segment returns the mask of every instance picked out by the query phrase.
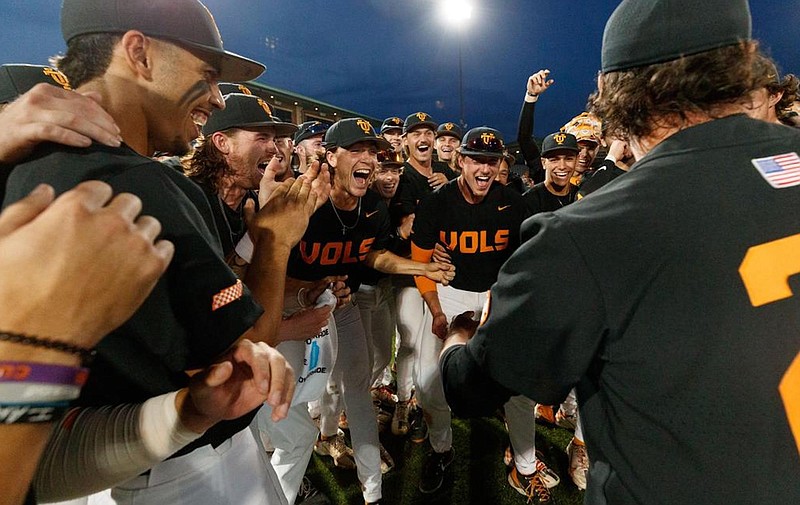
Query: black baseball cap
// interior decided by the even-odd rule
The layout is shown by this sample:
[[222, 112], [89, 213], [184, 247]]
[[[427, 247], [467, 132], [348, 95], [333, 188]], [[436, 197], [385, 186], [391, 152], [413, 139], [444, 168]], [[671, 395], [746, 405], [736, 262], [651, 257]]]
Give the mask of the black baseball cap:
[[62, 87], [65, 89], [71, 89], [67, 77], [62, 73], [56, 69], [46, 66], [22, 64], [5, 64], [0, 66], [0, 103], [7, 103], [12, 101], [29, 90], [38, 83], [45, 83]]
[[747, 0], [623, 0], [607, 21], [603, 35], [601, 52], [602, 72], [607, 73], [636, 67], [664, 62], [734, 44], [751, 39], [752, 23]]
[[217, 132], [235, 128], [274, 127], [276, 137], [292, 135], [297, 131], [297, 126], [291, 123], [282, 122], [271, 114], [271, 107], [262, 99], [253, 95], [249, 95], [238, 93], [232, 93], [224, 96], [226, 107], [222, 110], [214, 111], [202, 129], [203, 135], [207, 136]]
[[254, 94], [246, 85], [238, 83], [220, 82], [218, 85], [220, 89], [221, 94], [224, 95], [235, 93], [250, 95]]
[[408, 116], [404, 122], [403, 129], [403, 133], [404, 135], [413, 130], [422, 127], [427, 127], [435, 131], [438, 127], [438, 123], [434, 121], [431, 116], [424, 112], [418, 112]]
[[446, 122], [439, 125], [436, 134], [436, 138], [444, 136], [451, 136], [461, 140], [463, 135], [461, 128], [457, 124], [450, 122]]
[[294, 138], [294, 143], [297, 144], [306, 139], [319, 135], [324, 135], [331, 125], [318, 121], [308, 121], [301, 124]]
[[219, 69], [219, 79], [232, 82], [252, 80], [262, 74], [265, 68], [263, 64], [225, 50], [218, 28], [210, 12], [199, 0], [63, 0], [61, 11], [61, 25], [63, 37], [67, 43], [76, 36], [95, 33], [123, 33], [129, 30], [137, 30], [149, 36], [170, 41], [199, 53], [211, 64]]
[[324, 138], [324, 144], [326, 148], [337, 147], [347, 148], [358, 142], [370, 141], [375, 142], [379, 150], [389, 149], [392, 145], [381, 137], [377, 136], [370, 122], [362, 118], [346, 118], [338, 121], [328, 128]]
[[498, 158], [504, 158], [506, 147], [501, 133], [498, 130], [485, 126], [470, 129], [464, 136], [458, 150], [462, 155], [483, 156]]
[[573, 134], [562, 132], [559, 132], [548, 135], [543, 141], [541, 155], [541, 157], [545, 157], [551, 152], [559, 150], [568, 150], [577, 153], [580, 151], [578, 146], [577, 139]]
[[396, 129], [402, 130], [404, 125], [403, 119], [396, 117], [389, 117], [384, 120], [380, 129], [380, 133], [382, 134], [388, 131]]

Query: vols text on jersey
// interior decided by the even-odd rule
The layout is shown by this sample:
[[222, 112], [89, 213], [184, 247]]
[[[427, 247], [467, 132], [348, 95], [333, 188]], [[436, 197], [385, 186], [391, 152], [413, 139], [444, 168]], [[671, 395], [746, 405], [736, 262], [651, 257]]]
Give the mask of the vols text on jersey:
[[467, 254], [483, 253], [487, 252], [502, 251], [508, 247], [510, 230], [506, 229], [500, 229], [495, 232], [490, 241], [490, 233], [485, 230], [475, 231], [440, 231], [439, 236], [440, 242], [445, 245], [447, 249]]
[[375, 238], [365, 238], [356, 246], [354, 242], [349, 240], [343, 241], [325, 242], [325, 243], [301, 241], [299, 247], [301, 257], [306, 264], [312, 264], [317, 263], [322, 266], [341, 264], [352, 264], [364, 261], [367, 255], [370, 251]]

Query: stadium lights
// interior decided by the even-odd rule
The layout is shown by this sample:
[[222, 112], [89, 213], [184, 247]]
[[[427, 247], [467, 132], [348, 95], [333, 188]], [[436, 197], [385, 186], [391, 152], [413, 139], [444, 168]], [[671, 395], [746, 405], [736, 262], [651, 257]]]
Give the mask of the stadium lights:
[[440, 0], [439, 10], [441, 19], [447, 24], [457, 27], [463, 26], [465, 22], [471, 18], [473, 9], [472, 3], [468, 0]]

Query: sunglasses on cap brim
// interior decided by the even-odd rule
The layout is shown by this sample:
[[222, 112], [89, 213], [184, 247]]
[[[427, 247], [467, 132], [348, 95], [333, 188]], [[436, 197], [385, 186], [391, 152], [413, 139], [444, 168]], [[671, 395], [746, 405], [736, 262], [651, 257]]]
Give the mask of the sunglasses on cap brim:
[[494, 136], [489, 137], [488, 139], [481, 135], [482, 136], [476, 136], [468, 140], [466, 144], [462, 144], [462, 149], [468, 151], [476, 151], [484, 153], [498, 154], [502, 155], [505, 150], [505, 146], [502, 140]]
[[391, 150], [382, 150], [377, 152], [377, 156], [378, 162], [382, 164], [387, 163], [395, 163], [401, 165], [406, 161], [403, 158], [402, 153]]

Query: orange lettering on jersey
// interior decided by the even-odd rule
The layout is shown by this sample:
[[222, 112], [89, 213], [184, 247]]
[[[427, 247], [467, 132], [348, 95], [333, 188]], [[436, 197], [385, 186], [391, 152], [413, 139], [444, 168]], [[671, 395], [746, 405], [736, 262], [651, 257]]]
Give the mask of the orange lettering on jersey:
[[510, 230], [498, 230], [495, 235], [495, 240], [494, 238], [495, 246], [495, 250], [500, 251], [504, 250], [508, 247]]
[[326, 243], [322, 250], [320, 260], [320, 264], [325, 266], [334, 265], [338, 263], [342, 253], [343, 248], [343, 244], [339, 242], [333, 242], [329, 243]]
[[351, 241], [347, 241], [344, 245], [344, 251], [342, 259], [342, 263], [346, 264], [353, 263], [358, 263], [358, 258], [352, 256], [353, 243]]
[[376, 238], [369, 238], [363, 240], [359, 248], [359, 260], [364, 261], [367, 255], [371, 250], [372, 245], [375, 239]]
[[450, 232], [440, 231], [439, 240], [449, 250], [456, 251], [467, 254], [492, 252], [505, 250], [508, 246], [509, 242], [509, 230], [499, 230], [494, 234], [493, 242], [489, 242], [488, 232], [484, 230], [478, 231]]
[[364, 261], [367, 255], [370, 251], [375, 239], [374, 237], [362, 240], [356, 255], [355, 244], [351, 241], [342, 242], [314, 243], [310, 246], [312, 251], [309, 253], [309, 244], [302, 240], [299, 247], [303, 261], [308, 264], [314, 264], [318, 259], [320, 265], [328, 266], [338, 264], [352, 264], [360, 261]]
[[449, 232], [449, 240], [447, 237], [448, 232], [440, 231], [440, 235], [439, 239], [441, 243], [445, 245], [446, 249], [451, 250], [455, 250], [458, 243], [458, 232]]
[[459, 244], [459, 248], [462, 253], [471, 254], [477, 252], [478, 248], [478, 239], [479, 241], [478, 233], [473, 231], [468, 231], [466, 232], [462, 232], [460, 237]]
[[319, 254], [320, 250], [320, 243], [313, 243], [310, 255], [307, 250], [308, 243], [304, 241], [300, 241], [299, 248], [301, 255], [301, 257], [305, 263], [309, 264], [313, 264], [316, 260]]

